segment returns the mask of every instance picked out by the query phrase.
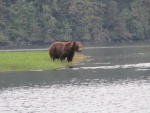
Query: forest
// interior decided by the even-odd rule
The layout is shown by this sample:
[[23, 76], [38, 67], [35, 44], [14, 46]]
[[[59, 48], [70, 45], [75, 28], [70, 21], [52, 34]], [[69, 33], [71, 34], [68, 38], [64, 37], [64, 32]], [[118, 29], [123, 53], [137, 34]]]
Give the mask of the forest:
[[150, 0], [0, 0], [0, 44], [9, 43], [20, 43], [24, 44], [34, 42], [43, 42], [66, 41], [89, 41], [110, 42], [114, 42], [116, 41], [120, 42], [133, 41], [131, 42], [138, 41], [150, 41]]

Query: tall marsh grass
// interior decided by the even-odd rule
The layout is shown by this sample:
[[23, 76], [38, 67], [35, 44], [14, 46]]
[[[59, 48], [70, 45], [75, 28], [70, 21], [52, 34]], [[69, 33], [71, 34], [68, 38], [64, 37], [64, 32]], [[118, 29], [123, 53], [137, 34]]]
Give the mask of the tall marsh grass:
[[[68, 65], [67, 62], [68, 61], [61, 62], [60, 60], [56, 60], [54, 63], [49, 57], [48, 52], [44, 51], [37, 51], [39, 52], [35, 51], [37, 52], [1, 52], [0, 55], [0, 69], [1, 73], [3, 71], [21, 71], [38, 70], [44, 70], [55, 69], [65, 67]], [[83, 55], [79, 54], [75, 54], [74, 58], [73, 63], [78, 61], [83, 58]]]

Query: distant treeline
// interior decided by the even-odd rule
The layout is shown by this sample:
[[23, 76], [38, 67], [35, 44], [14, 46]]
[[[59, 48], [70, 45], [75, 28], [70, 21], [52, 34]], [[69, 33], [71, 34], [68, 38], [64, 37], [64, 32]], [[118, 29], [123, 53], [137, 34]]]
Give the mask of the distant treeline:
[[32, 42], [51, 42], [60, 40], [63, 41], [77, 40], [84, 41], [99, 41], [103, 42], [120, 41], [133, 41], [146, 40], [150, 40], [150, 0], [0, 0], [0, 43], [11, 42], [15, 42], [15, 43], [19, 42], [23, 43]]

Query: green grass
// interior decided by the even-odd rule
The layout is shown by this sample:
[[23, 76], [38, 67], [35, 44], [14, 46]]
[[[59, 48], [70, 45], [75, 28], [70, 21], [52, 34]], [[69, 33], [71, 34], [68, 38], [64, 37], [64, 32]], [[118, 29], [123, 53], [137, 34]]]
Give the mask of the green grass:
[[[67, 62], [67, 61], [62, 62], [59, 60], [57, 60], [54, 62], [50, 59], [47, 51], [40, 51], [36, 52], [1, 52], [0, 55], [0, 72], [9, 71], [21, 71], [38, 70], [44, 70], [55, 69], [65, 67], [67, 67], [68, 63]], [[84, 58], [84, 55], [80, 54], [75, 54], [73, 61], [73, 63], [77, 62]], [[70, 65], [72, 65], [73, 64], [68, 64]]]

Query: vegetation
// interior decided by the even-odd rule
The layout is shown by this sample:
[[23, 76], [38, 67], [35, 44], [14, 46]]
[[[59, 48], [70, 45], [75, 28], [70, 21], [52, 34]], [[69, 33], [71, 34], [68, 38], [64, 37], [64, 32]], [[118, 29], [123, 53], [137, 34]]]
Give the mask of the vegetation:
[[121, 41], [130, 41], [145, 40], [149, 40], [150, 36], [150, 0], [0, 0], [0, 43], [9, 42], [26, 42], [24, 43], [31, 42], [51, 42], [59, 40], [67, 41], [72, 40], [91, 40], [106, 41], [106, 42], [118, 40]]
[[[1, 52], [0, 55], [1, 53], [0, 57], [1, 61], [0, 66], [0, 72], [9, 71], [21, 71], [38, 70], [44, 70], [55, 69], [64, 67], [68, 66], [68, 64], [67, 61], [62, 62], [59, 60], [57, 60], [54, 62], [50, 59], [47, 52], [43, 51], [41, 53], [41, 51], [39, 52]], [[81, 60], [84, 56], [80, 54], [75, 54], [73, 61], [73, 63], [74, 63]], [[69, 65], [73, 65], [71, 64], [70, 64]]]

